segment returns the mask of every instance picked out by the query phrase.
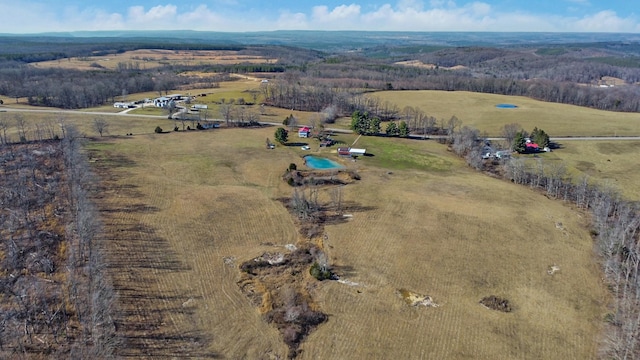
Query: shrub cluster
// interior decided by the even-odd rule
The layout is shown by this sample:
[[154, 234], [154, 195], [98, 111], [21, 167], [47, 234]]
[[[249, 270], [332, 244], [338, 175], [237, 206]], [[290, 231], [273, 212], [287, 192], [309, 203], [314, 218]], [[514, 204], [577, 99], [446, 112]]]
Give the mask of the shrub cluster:
[[315, 278], [320, 281], [327, 280], [331, 279], [333, 275], [332, 274], [326, 267], [322, 266], [317, 262], [314, 262], [310, 268], [309, 273]]

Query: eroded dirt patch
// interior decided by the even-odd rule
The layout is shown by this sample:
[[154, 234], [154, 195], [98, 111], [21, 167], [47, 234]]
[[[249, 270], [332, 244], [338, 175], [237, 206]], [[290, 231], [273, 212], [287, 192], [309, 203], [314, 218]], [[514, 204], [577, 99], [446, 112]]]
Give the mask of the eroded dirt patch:
[[508, 299], [501, 298], [493, 295], [482, 298], [479, 303], [490, 309], [507, 313], [512, 311], [512, 307]]
[[309, 290], [317, 280], [311, 277], [309, 270], [311, 266], [324, 256], [321, 249], [313, 244], [303, 244], [300, 248], [288, 253], [266, 253], [242, 263], [240, 267], [243, 273], [238, 285], [243, 292], [260, 311], [266, 321], [277, 327], [289, 349], [289, 358], [295, 358], [298, 354], [298, 347], [307, 335], [316, 327], [327, 320], [327, 315], [320, 311], [311, 296]]
[[408, 305], [416, 307], [420, 306], [429, 307], [439, 307], [440, 305], [434, 302], [431, 296], [418, 294], [418, 293], [405, 289], [398, 289], [398, 293], [402, 298]]

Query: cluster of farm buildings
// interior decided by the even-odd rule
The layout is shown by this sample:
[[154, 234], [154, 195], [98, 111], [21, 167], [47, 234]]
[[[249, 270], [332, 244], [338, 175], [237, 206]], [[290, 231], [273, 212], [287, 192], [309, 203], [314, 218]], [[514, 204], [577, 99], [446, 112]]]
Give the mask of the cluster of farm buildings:
[[[152, 105], [156, 107], [163, 108], [171, 105], [181, 103], [186, 101], [192, 99], [192, 96], [185, 96], [181, 94], [172, 94], [170, 95], [163, 96], [153, 99], [146, 99], [138, 101], [132, 102], [115, 102], [113, 106], [116, 108], [134, 108], [140, 105]], [[190, 110], [195, 111], [208, 108], [208, 106], [203, 104], [195, 104], [191, 106]]]

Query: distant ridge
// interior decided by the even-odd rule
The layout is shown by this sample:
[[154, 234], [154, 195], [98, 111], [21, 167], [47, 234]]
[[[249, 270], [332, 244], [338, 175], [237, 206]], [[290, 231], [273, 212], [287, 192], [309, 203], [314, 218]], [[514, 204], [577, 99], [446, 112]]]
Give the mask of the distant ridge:
[[328, 31], [306, 30], [302, 31], [288, 30], [253, 32], [218, 32], [187, 30], [134, 31], [120, 30], [118, 31], [92, 31], [52, 32], [32, 34], [0, 34], [1, 37], [40, 38], [44, 37], [59, 38], [92, 38], [149, 39], [172, 39], [189, 40], [193, 42], [210, 42], [248, 44], [280, 44], [321, 49], [339, 47], [349, 44], [353, 46], [406, 45], [473, 46], [502, 46], [548, 44], [565, 44], [611, 42], [640, 42], [640, 34], [624, 33], [575, 33], [479, 32], [410, 32], [390, 31], [386, 32], [368, 31]]

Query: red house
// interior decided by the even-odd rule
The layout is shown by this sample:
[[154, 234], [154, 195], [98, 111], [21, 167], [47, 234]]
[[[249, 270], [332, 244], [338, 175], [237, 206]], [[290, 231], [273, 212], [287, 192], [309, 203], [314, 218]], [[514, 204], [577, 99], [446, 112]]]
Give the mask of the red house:
[[538, 152], [540, 149], [538, 144], [537, 143], [529, 142], [525, 144], [526, 148], [527, 151], [532, 152]]
[[300, 128], [298, 134], [300, 138], [306, 138], [310, 137], [311, 133], [311, 132], [310, 128], [305, 126], [305, 127]]

